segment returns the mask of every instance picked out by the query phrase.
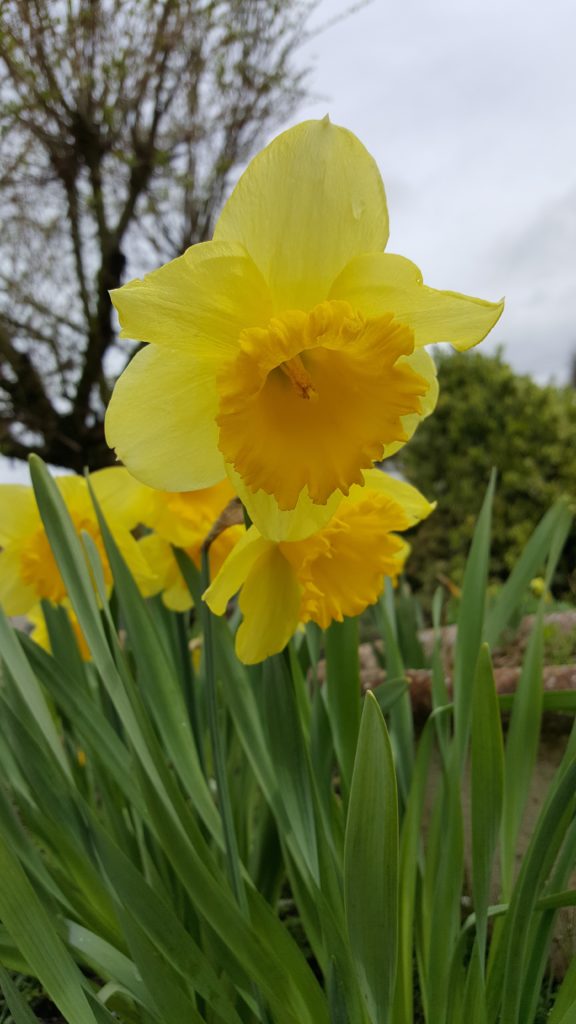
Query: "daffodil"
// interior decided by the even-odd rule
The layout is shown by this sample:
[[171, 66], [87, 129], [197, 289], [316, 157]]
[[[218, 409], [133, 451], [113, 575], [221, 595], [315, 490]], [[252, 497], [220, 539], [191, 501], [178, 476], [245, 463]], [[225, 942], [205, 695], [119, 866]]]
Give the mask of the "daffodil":
[[[0, 604], [8, 615], [27, 614], [42, 598], [59, 605], [67, 599], [66, 588], [49, 543], [31, 486], [0, 484]], [[92, 486], [116, 541], [137, 582], [150, 584], [151, 571], [130, 531], [141, 521], [139, 507], [144, 490], [122, 467], [112, 467], [91, 474]], [[86, 480], [79, 476], [62, 476], [55, 479], [78, 535], [85, 532], [92, 538], [100, 556], [107, 585], [111, 585], [112, 577]]]
[[181, 257], [112, 293], [124, 336], [148, 343], [132, 360], [116, 384], [106, 419], [107, 439], [133, 475], [154, 487], [174, 491], [209, 487], [228, 475], [251, 515], [278, 539], [305, 535], [318, 528], [373, 462], [393, 453], [411, 436], [421, 418], [433, 410], [438, 392], [433, 362], [424, 346], [448, 341], [461, 351], [481, 341], [501, 315], [502, 305], [424, 286], [419, 269], [404, 257], [383, 253], [388, 237], [388, 218], [383, 184], [375, 162], [354, 134], [325, 120], [306, 122], [282, 134], [252, 161], [223, 209], [212, 241], [192, 246]]
[[[192, 599], [173, 552], [173, 546], [184, 549], [196, 566], [200, 568], [202, 547], [210, 531], [231, 500], [235, 497], [231, 484], [226, 480], [216, 486], [196, 491], [180, 493], [157, 491], [146, 488], [147, 499], [142, 510], [142, 522], [155, 531], [139, 540], [139, 547], [149, 564], [155, 583], [148, 594], [162, 592], [162, 600], [167, 607], [176, 611], [185, 611], [192, 606]], [[211, 545], [209, 556], [211, 576], [215, 575], [231, 550], [244, 532], [244, 526], [234, 525], [219, 534]]]
[[434, 508], [416, 489], [377, 470], [364, 473], [363, 486], [354, 485], [326, 526], [313, 535], [301, 540], [278, 542], [264, 536], [253, 525], [236, 546], [203, 596], [214, 614], [223, 614], [231, 597], [240, 590], [239, 604], [243, 619], [236, 636], [236, 649], [240, 660], [251, 665], [283, 649], [301, 622], [313, 621], [325, 630], [332, 621], [359, 614], [377, 599], [382, 590], [385, 577], [395, 580], [402, 568], [410, 547], [396, 532], [407, 529], [428, 515]]

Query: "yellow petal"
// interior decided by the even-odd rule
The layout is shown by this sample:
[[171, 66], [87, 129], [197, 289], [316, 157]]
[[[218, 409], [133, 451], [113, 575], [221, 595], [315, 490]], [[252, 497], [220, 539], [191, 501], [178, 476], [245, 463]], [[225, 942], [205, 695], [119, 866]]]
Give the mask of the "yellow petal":
[[420, 411], [406, 414], [400, 418], [406, 440], [392, 442], [384, 446], [383, 459], [389, 458], [399, 450], [414, 434], [420, 422], [434, 411], [438, 400], [439, 388], [435, 363], [427, 351], [423, 348], [418, 348], [412, 354], [401, 357], [396, 365], [406, 365], [423, 380], [427, 382], [427, 389], [424, 394], [420, 396]]
[[415, 487], [380, 470], [375, 468], [364, 473], [365, 488], [355, 487], [349, 498], [354, 501], [361, 501], [368, 492], [384, 495], [395, 501], [405, 515], [405, 526], [396, 521], [392, 529], [406, 529], [427, 518], [436, 507], [436, 503], [430, 503]]
[[38, 601], [38, 594], [33, 586], [24, 582], [21, 576], [21, 559], [19, 549], [15, 546], [10, 546], [0, 552], [0, 606], [8, 616], [25, 615]]
[[122, 329], [120, 336], [183, 350], [190, 355], [200, 352], [204, 358], [219, 359], [235, 348], [240, 331], [245, 327], [264, 324], [270, 316], [271, 301], [265, 284], [257, 269], [240, 245], [208, 242], [191, 247], [181, 256], [147, 275], [111, 292], [111, 298], [118, 312]]
[[288, 511], [280, 509], [275, 498], [261, 490], [254, 493], [245, 485], [240, 476], [228, 463], [226, 469], [233, 487], [240, 498], [250, 518], [262, 536], [273, 541], [293, 541], [302, 539], [314, 533], [328, 522], [342, 499], [341, 491], [334, 492], [325, 506], [314, 504], [305, 488], [301, 493], [294, 509]]
[[229, 600], [237, 593], [244, 583], [248, 575], [262, 553], [273, 547], [271, 543], [260, 536], [255, 527], [251, 527], [241, 539], [225, 561], [217, 575], [203, 595], [204, 599], [214, 614], [221, 615], [225, 613]]
[[224, 463], [217, 446], [217, 427], [215, 421], [217, 398], [213, 372], [210, 366], [183, 353], [150, 345], [137, 354], [117, 381], [106, 415], [106, 436], [108, 444], [115, 449], [118, 457], [135, 477], [149, 485], [163, 490], [182, 491], [211, 486], [225, 477]]
[[164, 589], [170, 587], [176, 581], [179, 571], [171, 546], [163, 539], [154, 533], [149, 533], [136, 542], [141, 555], [146, 561], [149, 571], [149, 579], [140, 585], [140, 590], [144, 597], [154, 596]]
[[0, 546], [5, 546], [11, 541], [22, 537], [40, 527], [40, 519], [32, 488], [26, 485], [12, 484], [1, 484], [0, 489]]
[[137, 525], [147, 522], [146, 517], [154, 491], [131, 476], [124, 467], [109, 467], [90, 473], [90, 481], [96, 497], [105, 518], [110, 527], [117, 525], [129, 530], [134, 529]]
[[377, 166], [360, 141], [348, 131], [325, 120], [304, 122], [280, 135], [251, 162], [225, 206], [215, 229], [214, 240], [241, 242], [262, 273], [272, 292], [276, 311], [294, 308], [307, 310], [327, 297], [331, 281], [353, 257], [361, 253], [382, 251], [388, 238], [388, 221], [384, 188]]
[[396, 319], [408, 325], [414, 331], [416, 347], [439, 342], [450, 342], [458, 351], [463, 351], [479, 343], [496, 324], [504, 308], [504, 300], [494, 303], [448, 291], [435, 290], [424, 285], [421, 273], [415, 265], [401, 256], [381, 253], [359, 256], [351, 261], [333, 284], [329, 298], [347, 301], [367, 316], [379, 316], [391, 312]]
[[282, 650], [293, 635], [299, 623], [301, 599], [301, 589], [292, 567], [276, 545], [268, 545], [252, 568], [240, 593], [239, 605], [244, 617], [236, 636], [236, 652], [241, 661], [247, 664], [255, 664]]
[[113, 534], [115, 542], [130, 572], [143, 594], [153, 592], [156, 582], [156, 576], [143, 554], [139, 543], [128, 530], [120, 529], [114, 529]]
[[[235, 495], [234, 489], [227, 478], [212, 487], [182, 492], [171, 492], [151, 490], [152, 502], [145, 523], [171, 544], [183, 548], [200, 548], [216, 521]], [[195, 560], [197, 555], [191, 555]]]
[[175, 582], [162, 593], [162, 600], [165, 606], [172, 611], [181, 612], [185, 612], [192, 608], [194, 603], [189, 590], [180, 573]]

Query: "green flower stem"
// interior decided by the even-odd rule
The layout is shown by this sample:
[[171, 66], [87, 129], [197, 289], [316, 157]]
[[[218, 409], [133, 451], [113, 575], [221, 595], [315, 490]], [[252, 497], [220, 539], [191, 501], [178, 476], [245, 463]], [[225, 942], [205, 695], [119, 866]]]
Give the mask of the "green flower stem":
[[[236, 834], [233, 817], [225, 760], [225, 752], [221, 732], [219, 728], [211, 611], [202, 599], [200, 605], [201, 622], [204, 638], [204, 658], [208, 720], [221, 819], [223, 826], [228, 871], [232, 889], [239, 907], [246, 919], [250, 919], [249, 907], [243, 878]], [[209, 544], [205, 544], [202, 549], [201, 563], [202, 593], [206, 590], [210, 583], [209, 554]], [[254, 983], [252, 988], [262, 1024], [271, 1024], [260, 989]]]
[[[242, 877], [237, 839], [234, 824], [226, 768], [224, 746], [221, 733], [219, 729], [211, 613], [206, 603], [201, 600], [201, 618], [204, 637], [204, 657], [208, 719], [219, 805], [223, 828], [228, 869], [232, 889], [238, 904], [243, 913], [248, 917], [249, 911], [245, 888]], [[203, 592], [210, 585], [209, 548], [205, 545], [202, 550], [201, 572]]]

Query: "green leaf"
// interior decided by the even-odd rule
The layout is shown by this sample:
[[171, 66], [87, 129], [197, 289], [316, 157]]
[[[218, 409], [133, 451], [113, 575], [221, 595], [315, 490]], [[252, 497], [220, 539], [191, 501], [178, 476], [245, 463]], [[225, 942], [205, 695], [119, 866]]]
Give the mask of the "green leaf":
[[106, 640], [90, 573], [87, 565], [85, 551], [77, 535], [61, 495], [40, 457], [32, 455], [29, 460], [31, 478], [37, 503], [44, 527], [74, 609], [93, 657], [104, 677], [109, 673], [116, 677], [116, 667]]
[[63, 771], [69, 774], [70, 770], [65, 755], [64, 750], [53, 719], [37, 680], [21, 649], [16, 632], [10, 625], [0, 607], [0, 645], [1, 659], [5, 662], [12, 679], [34, 720], [45, 737], [47, 742]]
[[493, 862], [502, 816], [504, 760], [501, 722], [491, 661], [488, 647], [485, 643], [481, 648], [476, 671], [473, 696], [471, 738], [471, 804], [473, 893], [477, 927], [477, 948], [481, 972], [483, 976], [486, 944], [487, 918]]
[[576, 957], [574, 957], [568, 969], [561, 985], [557, 993], [553, 1009], [548, 1020], [548, 1024], [576, 1024]]
[[539, 573], [553, 547], [556, 552], [555, 561], [556, 563], [571, 526], [572, 516], [565, 501], [559, 501], [546, 513], [534, 531], [493, 605], [486, 619], [485, 639], [493, 650], [501, 635], [512, 619], [524, 596], [532, 578]]
[[544, 883], [564, 839], [576, 806], [576, 762], [573, 762], [565, 771], [556, 777], [551, 795], [540, 817], [525, 858], [515, 887], [505, 925], [505, 966], [501, 989], [502, 1007], [502, 1019], [512, 1024], [523, 1024], [519, 1019], [520, 1004], [522, 995], [530, 919]]
[[[410, 787], [414, 761], [414, 730], [411, 700], [408, 690], [390, 707], [390, 739], [394, 754], [399, 791], [403, 804], [407, 801]], [[405, 678], [405, 668], [398, 641], [393, 588], [390, 580], [386, 580], [385, 591], [374, 607], [374, 611], [378, 628], [384, 641], [384, 658], [388, 680], [397, 680]]]
[[369, 692], [365, 698], [351, 788], [345, 839], [344, 866], [344, 889], [347, 926], [351, 949], [361, 987], [371, 1018], [375, 1023], [388, 1021], [394, 994], [398, 945], [398, 902], [399, 854], [397, 789], [392, 751], [384, 718], [374, 696]]
[[141, 687], [170, 759], [176, 767], [197, 810], [210, 832], [217, 837], [221, 834], [220, 820], [209, 791], [205, 777], [202, 772], [181, 686], [175, 677], [174, 671], [145, 602], [122, 557], [99, 507], [88, 477], [88, 484], [114, 580], [116, 592], [122, 610], [135, 659]]
[[326, 683], [326, 704], [344, 791], [347, 795], [350, 789], [360, 722], [360, 685], [358, 643], [358, 619], [349, 618], [341, 622], [334, 621], [325, 633]]
[[83, 989], [82, 976], [64, 946], [47, 912], [34, 891], [23, 870], [9, 848], [2, 835], [0, 835], [0, 917], [35, 975], [40, 981], [65, 1018], [77, 1024], [97, 1024]]
[[14, 1020], [14, 1024], [38, 1024], [38, 1018], [34, 1014], [7, 972], [0, 963], [0, 987], [3, 991], [6, 1002]]
[[530, 787], [532, 772], [536, 763], [539, 744], [543, 699], [542, 671], [543, 665], [543, 621], [544, 604], [542, 600], [524, 658], [521, 674], [514, 696], [506, 743], [504, 791], [504, 810], [502, 822], [502, 870], [504, 898], [509, 899], [512, 888], [517, 838]]
[[435, 722], [431, 716], [424, 727], [418, 746], [411, 787], [402, 824], [400, 840], [399, 940], [399, 958], [393, 1020], [411, 1021], [413, 1016], [414, 965], [413, 961], [417, 880], [421, 822], [435, 731]]
[[491, 518], [496, 476], [493, 470], [477, 523], [465, 570], [458, 624], [457, 638], [454, 657], [454, 680], [455, 736], [460, 764], [463, 765], [468, 740], [475, 668], [482, 639], [490, 552]]
[[263, 674], [265, 716], [270, 750], [274, 752], [275, 773], [283, 804], [297, 843], [301, 850], [312, 877], [317, 880], [319, 875], [314, 802], [309, 755], [305, 742], [292, 679], [285, 655], [279, 654], [264, 661]]

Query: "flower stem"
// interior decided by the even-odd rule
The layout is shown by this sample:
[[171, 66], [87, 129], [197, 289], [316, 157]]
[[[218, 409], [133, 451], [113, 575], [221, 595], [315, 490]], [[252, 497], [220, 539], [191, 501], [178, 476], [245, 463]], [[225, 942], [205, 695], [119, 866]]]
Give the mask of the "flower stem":
[[[219, 806], [223, 829], [228, 870], [231, 886], [238, 904], [244, 914], [248, 916], [248, 904], [241, 870], [238, 846], [234, 823], [226, 769], [223, 739], [219, 728], [211, 613], [206, 603], [201, 601], [201, 612], [204, 643], [205, 672], [208, 719], [213, 759], [213, 765], [217, 787]], [[205, 545], [202, 550], [202, 587], [204, 591], [210, 585], [209, 548]]]
[[[216, 678], [214, 667], [214, 650], [211, 612], [206, 603], [200, 601], [201, 620], [204, 637], [204, 648], [206, 693], [209, 727], [220, 812], [223, 828], [228, 871], [233, 892], [243, 916], [249, 921], [250, 917], [248, 901], [243, 878], [231, 802], [226, 769], [224, 744], [218, 721]], [[210, 586], [209, 543], [203, 546], [201, 560], [202, 592]], [[271, 1024], [262, 994], [257, 985], [253, 982], [252, 990], [262, 1024]]]

